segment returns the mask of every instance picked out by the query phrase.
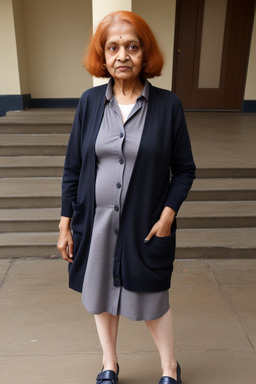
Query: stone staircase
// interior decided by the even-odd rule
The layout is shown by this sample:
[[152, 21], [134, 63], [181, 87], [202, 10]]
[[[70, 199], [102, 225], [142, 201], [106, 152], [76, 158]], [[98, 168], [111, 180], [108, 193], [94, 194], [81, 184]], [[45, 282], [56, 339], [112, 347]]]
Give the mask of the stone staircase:
[[58, 233], [58, 223], [60, 215], [61, 178], [68, 139], [75, 110], [64, 110], [34, 110], [18, 112], [9, 112], [6, 117], [0, 119], [0, 241], [0, 258], [36, 257], [40, 256], [45, 257], [58, 255], [56, 247]]
[[[0, 120], [0, 258], [39, 257], [50, 257], [57, 256], [56, 244], [58, 236], [58, 224], [60, 212], [61, 177], [68, 138], [75, 110], [32, 110], [21, 112], [11, 112], [5, 117]], [[183, 205], [179, 213], [177, 239], [177, 258], [199, 258], [256, 257], [256, 169], [226, 168], [198, 168], [197, 177], [187, 200]]]

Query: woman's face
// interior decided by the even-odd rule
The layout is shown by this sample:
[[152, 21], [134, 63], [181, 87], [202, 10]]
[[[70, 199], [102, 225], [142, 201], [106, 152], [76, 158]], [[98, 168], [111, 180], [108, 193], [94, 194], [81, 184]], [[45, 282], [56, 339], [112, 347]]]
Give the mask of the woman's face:
[[108, 31], [105, 47], [105, 59], [106, 67], [110, 75], [117, 80], [132, 80], [139, 78], [143, 64], [143, 53], [140, 41], [134, 30], [133, 26], [129, 23], [124, 21], [118, 21], [111, 26]]

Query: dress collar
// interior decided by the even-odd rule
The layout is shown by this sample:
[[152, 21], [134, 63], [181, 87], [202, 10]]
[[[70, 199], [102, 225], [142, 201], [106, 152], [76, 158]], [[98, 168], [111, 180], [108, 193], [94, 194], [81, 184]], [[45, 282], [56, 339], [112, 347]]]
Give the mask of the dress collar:
[[[110, 101], [112, 100], [114, 96], [113, 89], [114, 82], [113, 78], [111, 78], [108, 83], [105, 95], [105, 99], [106, 101]], [[149, 84], [147, 80], [146, 78], [144, 86], [140, 95], [139, 97], [138, 95], [138, 99], [142, 97], [143, 97], [147, 100], [148, 100], [149, 94]]]

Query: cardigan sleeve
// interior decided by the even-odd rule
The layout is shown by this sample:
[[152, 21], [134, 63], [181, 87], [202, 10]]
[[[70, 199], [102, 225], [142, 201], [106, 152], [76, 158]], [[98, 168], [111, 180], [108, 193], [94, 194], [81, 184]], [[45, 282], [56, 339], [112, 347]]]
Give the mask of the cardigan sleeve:
[[186, 198], [195, 177], [195, 164], [193, 158], [190, 140], [183, 110], [181, 103], [177, 97], [173, 104], [172, 133], [172, 151], [170, 167], [171, 171], [171, 179], [168, 194], [165, 205], [170, 207], [177, 213], [181, 205]]
[[82, 107], [82, 98], [81, 98], [78, 105], [74, 119], [70, 136], [65, 160], [63, 176], [62, 183], [62, 200], [61, 215], [67, 217], [72, 217], [73, 213], [73, 207], [72, 203], [76, 201], [77, 197], [77, 192], [80, 173], [82, 161], [81, 148], [81, 137], [82, 115], [83, 108]]

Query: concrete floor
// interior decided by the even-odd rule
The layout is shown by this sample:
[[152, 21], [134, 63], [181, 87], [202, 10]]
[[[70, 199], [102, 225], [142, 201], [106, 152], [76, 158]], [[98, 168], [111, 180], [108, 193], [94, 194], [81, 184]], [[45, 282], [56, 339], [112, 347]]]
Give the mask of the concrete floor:
[[[0, 382], [6, 384], [93, 384], [97, 373], [101, 367], [101, 352], [92, 315], [88, 314], [81, 304], [79, 294], [67, 288], [67, 264], [59, 259], [35, 259], [0, 260], [0, 311], [1, 315], [0, 340]], [[173, 312], [177, 357], [182, 368], [183, 384], [255, 384], [256, 370], [256, 299], [256, 260], [245, 260], [176, 260], [170, 299]], [[121, 317], [118, 347], [120, 370], [120, 384], [158, 384], [161, 373], [157, 351], [143, 322], [134, 322]]]

